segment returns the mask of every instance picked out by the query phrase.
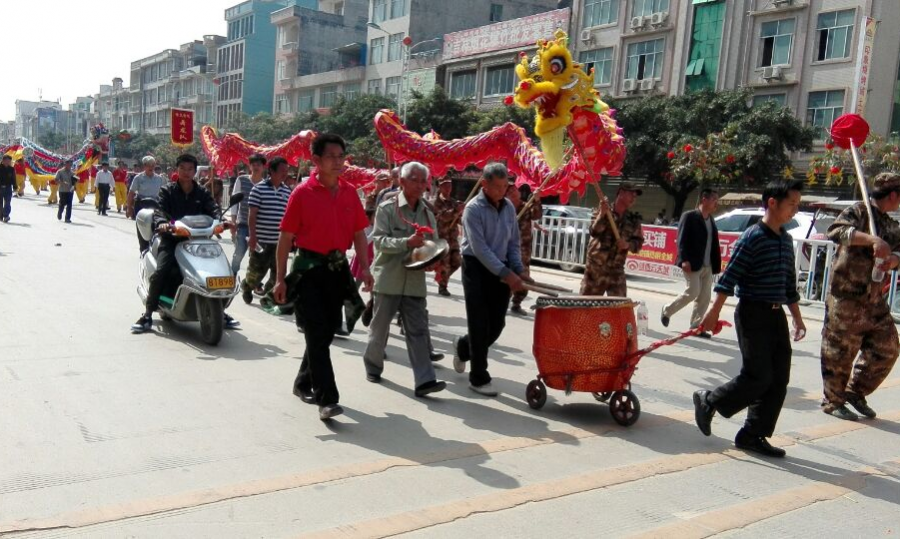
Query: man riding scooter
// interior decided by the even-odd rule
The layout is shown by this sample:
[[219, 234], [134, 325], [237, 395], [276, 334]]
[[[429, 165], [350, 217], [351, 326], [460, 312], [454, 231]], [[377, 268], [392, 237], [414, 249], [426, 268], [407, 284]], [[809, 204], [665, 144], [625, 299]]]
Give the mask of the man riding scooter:
[[[143, 333], [152, 329], [152, 313], [158, 309], [160, 296], [168, 279], [177, 277], [180, 272], [175, 254], [176, 247], [184, 239], [173, 236], [174, 228], [170, 223], [190, 215], [206, 215], [217, 219], [220, 215], [219, 208], [208, 191], [200, 186], [194, 179], [198, 163], [197, 158], [189, 154], [183, 154], [176, 159], [177, 181], [165, 185], [159, 190], [158, 205], [153, 216], [153, 230], [161, 237], [156, 257], [157, 269], [149, 279], [149, 286], [144, 314], [131, 328], [134, 333]], [[225, 313], [225, 329], [233, 329], [239, 326], [238, 322]], [[233, 223], [224, 220], [223, 224], [230, 229], [234, 227]]]

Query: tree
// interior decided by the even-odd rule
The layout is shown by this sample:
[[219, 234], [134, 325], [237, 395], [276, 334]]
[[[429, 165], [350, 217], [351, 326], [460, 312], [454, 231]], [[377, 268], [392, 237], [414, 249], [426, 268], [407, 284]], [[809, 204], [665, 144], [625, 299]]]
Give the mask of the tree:
[[472, 125], [479, 119], [479, 115], [470, 103], [449, 97], [442, 87], [436, 86], [429, 94], [423, 95], [414, 91], [412, 95], [412, 99], [408, 106], [407, 119], [407, 127], [412, 131], [423, 134], [433, 130], [445, 140], [461, 138], [472, 134]]
[[[826, 185], [842, 185], [845, 181], [855, 182], [856, 172], [851, 153], [836, 146], [830, 141], [825, 144], [826, 153], [813, 157], [810, 161], [806, 177], [810, 186], [818, 183], [819, 178], [824, 178]], [[900, 140], [894, 139], [886, 140], [876, 135], [870, 135], [864, 144], [859, 148], [862, 167], [867, 179], [871, 179], [881, 172], [900, 172]]]
[[273, 145], [281, 142], [291, 137], [304, 129], [311, 129], [318, 130], [320, 116], [315, 112], [289, 116], [275, 116], [266, 112], [261, 112], [251, 117], [243, 113], [232, 116], [227, 123], [225, 131], [239, 134], [247, 140], [265, 145]]
[[50, 151], [56, 153], [65, 153], [66, 141], [66, 137], [64, 134], [54, 131], [46, 131], [48, 132], [41, 133], [38, 142], [41, 146]]
[[702, 146], [710, 135], [724, 136], [732, 147], [733, 167], [739, 174], [729, 174], [727, 181], [738, 181], [750, 184], [763, 183], [779, 175], [791, 164], [786, 152], [810, 150], [815, 134], [813, 129], [802, 125], [789, 109], [777, 107], [773, 102], [751, 108], [751, 89], [718, 92], [702, 91], [674, 97], [658, 96], [618, 103], [612, 100], [609, 105], [618, 110], [617, 119], [625, 134], [628, 156], [622, 173], [626, 176], [642, 176], [661, 187], [675, 199], [674, 215], [679, 215], [689, 194], [703, 183], [711, 182], [709, 178], [688, 174], [671, 174], [669, 153], [687, 145]]
[[471, 124], [469, 128], [469, 134], [475, 134], [488, 131], [494, 127], [510, 122], [525, 129], [526, 135], [534, 141], [536, 138], [534, 131], [535, 112], [533, 108], [524, 109], [516, 106], [502, 106], [478, 112], [475, 119]]
[[115, 154], [117, 158], [139, 159], [153, 152], [154, 148], [160, 144], [163, 138], [147, 133], [136, 133], [129, 139], [125, 141], [117, 138], [114, 143], [115, 149]]
[[340, 97], [331, 109], [329, 114], [321, 118], [319, 123], [320, 131], [336, 133], [349, 142], [368, 136], [374, 132], [374, 117], [381, 109], [395, 109], [396, 104], [392, 98], [376, 94], [365, 94], [351, 100]]

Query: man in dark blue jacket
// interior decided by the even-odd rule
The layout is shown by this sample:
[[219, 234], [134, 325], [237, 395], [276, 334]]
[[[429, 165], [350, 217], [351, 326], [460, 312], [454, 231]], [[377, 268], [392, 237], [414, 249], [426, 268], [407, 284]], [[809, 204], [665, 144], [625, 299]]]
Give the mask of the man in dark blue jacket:
[[[683, 213], [679, 223], [677, 236], [678, 254], [674, 264], [682, 269], [687, 288], [682, 294], [662, 309], [661, 321], [664, 326], [668, 326], [671, 317], [691, 302], [694, 302], [690, 323], [691, 328], [699, 326], [710, 301], [713, 276], [721, 272], [721, 259], [716, 225], [712, 216], [718, 205], [718, 193], [711, 189], [704, 189], [701, 193], [697, 209]], [[704, 331], [699, 336], [710, 339], [710, 334]]]

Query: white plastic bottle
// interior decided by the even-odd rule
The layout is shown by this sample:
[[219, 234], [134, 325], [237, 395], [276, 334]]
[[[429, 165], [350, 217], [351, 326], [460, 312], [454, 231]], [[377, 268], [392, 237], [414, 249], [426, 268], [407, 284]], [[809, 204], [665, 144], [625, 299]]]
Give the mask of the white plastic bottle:
[[880, 258], [875, 258], [872, 274], [872, 282], [882, 282], [885, 276], [885, 272], [879, 267], [884, 263], [884, 259]]
[[649, 327], [649, 313], [646, 305], [643, 301], [639, 301], [636, 311], [636, 322], [639, 335], [647, 335]]

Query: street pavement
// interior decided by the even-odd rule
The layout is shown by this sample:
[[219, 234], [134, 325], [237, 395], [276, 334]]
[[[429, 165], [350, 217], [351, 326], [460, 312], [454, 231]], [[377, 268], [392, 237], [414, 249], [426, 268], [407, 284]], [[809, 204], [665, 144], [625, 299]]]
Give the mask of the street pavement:
[[[821, 308], [806, 305], [809, 333], [794, 349], [791, 384], [774, 441], [789, 451], [786, 460], [764, 459], [735, 450], [731, 442], [744, 416], [714, 419], [712, 438], [703, 437], [694, 425], [691, 392], [712, 387], [738, 373], [740, 358], [733, 328], [710, 340], [691, 338], [644, 356], [632, 381], [643, 411], [635, 426], [621, 428], [591, 395], [550, 390], [544, 409], [532, 411], [524, 401], [525, 386], [538, 373], [531, 353], [533, 318], [512, 316], [489, 361], [499, 398], [477, 397], [451, 366], [452, 339], [466, 330], [458, 273], [445, 299], [429, 281], [429, 304], [434, 346], [448, 355], [437, 367], [449, 389], [430, 398], [417, 400], [402, 338], [394, 327], [382, 384], [367, 383], [361, 357], [367, 334], [361, 329], [333, 345], [332, 353], [346, 414], [324, 424], [314, 408], [293, 396], [290, 389], [303, 351], [303, 337], [288, 317], [276, 317], [238, 300], [228, 311], [243, 323], [215, 348], [202, 344], [197, 325], [155, 321], [153, 334], [131, 335], [128, 328], [143, 311], [136, 294], [138, 249], [132, 222], [113, 212], [107, 219], [96, 215], [91, 204], [76, 205], [73, 224], [57, 222], [55, 209], [32, 194], [13, 201], [12, 223], [0, 226], [0, 535], [11, 537], [163, 537], [168, 538], [295, 537], [630, 537], [799, 537], [803, 536], [890, 537], [900, 532], [900, 375], [895, 371], [869, 402], [880, 414], [876, 421], [844, 422], [819, 412]], [[659, 322], [660, 309], [681, 286], [630, 278], [631, 296], [649, 305], [650, 328], [641, 345], [685, 331], [689, 312], [677, 313], [668, 329]], [[577, 290], [580, 276], [536, 267], [535, 278]]]

